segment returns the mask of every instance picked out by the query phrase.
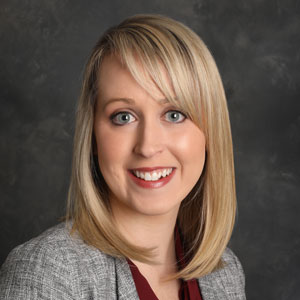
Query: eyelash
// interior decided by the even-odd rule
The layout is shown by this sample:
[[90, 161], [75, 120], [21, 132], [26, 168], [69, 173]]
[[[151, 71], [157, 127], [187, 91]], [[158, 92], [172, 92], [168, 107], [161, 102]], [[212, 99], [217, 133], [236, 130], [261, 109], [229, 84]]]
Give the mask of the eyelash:
[[[133, 116], [132, 113], [131, 113], [127, 111], [122, 111], [115, 113], [110, 116], [110, 119], [113, 125], [120, 126], [127, 125], [125, 124], [129, 124], [132, 122], [121, 124], [120, 124], [114, 121], [115, 118], [119, 115], [124, 114], [128, 114], [132, 116]], [[178, 124], [183, 122], [187, 117], [184, 113], [178, 110], [169, 110], [163, 115], [166, 115], [168, 113], [178, 113], [182, 116], [182, 120], [178, 122], [171, 122], [170, 120], [170, 123], [173, 123]]]

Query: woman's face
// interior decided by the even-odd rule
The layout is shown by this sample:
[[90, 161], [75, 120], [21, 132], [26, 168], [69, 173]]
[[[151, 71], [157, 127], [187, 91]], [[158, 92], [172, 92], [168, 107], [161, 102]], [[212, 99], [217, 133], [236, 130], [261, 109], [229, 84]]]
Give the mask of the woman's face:
[[187, 118], [171, 104], [164, 100], [164, 96], [154, 85], [151, 94], [147, 93], [134, 79], [127, 69], [121, 64], [117, 57], [111, 55], [105, 58], [100, 69], [99, 94], [95, 111], [94, 133], [96, 140], [99, 165], [102, 174], [110, 190], [110, 201], [113, 212], [120, 212], [137, 215], [145, 215], [150, 216], [168, 214], [177, 214], [181, 202], [191, 190], [198, 180], [202, 172], [205, 159], [205, 138], [203, 133], [191, 120]]

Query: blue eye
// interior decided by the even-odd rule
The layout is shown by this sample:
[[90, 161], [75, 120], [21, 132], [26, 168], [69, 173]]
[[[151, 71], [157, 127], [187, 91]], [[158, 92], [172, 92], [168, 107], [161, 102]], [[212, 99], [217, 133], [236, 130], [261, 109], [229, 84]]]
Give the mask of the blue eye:
[[119, 112], [111, 116], [111, 118], [110, 118], [113, 124], [118, 125], [123, 125], [128, 124], [134, 121], [135, 119], [132, 114], [131, 114], [128, 112]]
[[164, 115], [166, 115], [166, 119], [171, 122], [175, 123], [179, 123], [183, 122], [186, 118], [186, 116], [182, 113], [180, 111], [172, 110], [170, 111], [169, 111]]

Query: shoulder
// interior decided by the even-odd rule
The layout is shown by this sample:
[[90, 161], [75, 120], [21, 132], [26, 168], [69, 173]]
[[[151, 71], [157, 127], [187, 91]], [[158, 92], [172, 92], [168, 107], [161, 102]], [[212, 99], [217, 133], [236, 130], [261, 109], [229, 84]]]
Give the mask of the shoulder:
[[224, 264], [223, 268], [218, 271], [224, 270], [222, 271], [226, 272], [225, 271], [236, 279], [238, 278], [244, 282], [245, 277], [244, 276], [244, 272], [241, 264], [238, 258], [233, 252], [230, 248], [226, 248], [222, 256], [223, 264]]
[[245, 277], [243, 269], [241, 264], [238, 258], [233, 252], [231, 249], [227, 248], [226, 249], [223, 254], [222, 258], [224, 263], [224, 267], [223, 268], [219, 270], [219, 274], [225, 279], [238, 289], [244, 290], [245, 286]]
[[[79, 293], [78, 289], [81, 285], [82, 281], [88, 280], [93, 281], [93, 277], [98, 272], [99, 275], [104, 274], [113, 268], [113, 258], [101, 252], [96, 248], [86, 245], [79, 236], [74, 235], [70, 236], [70, 224], [66, 223], [62, 223], [49, 229], [37, 237], [15, 248], [8, 256], [0, 271], [0, 298], [5, 295], [4, 299], [44, 299], [43, 295], [47, 295], [46, 299], [73, 299], [75, 295]], [[99, 284], [99, 277], [97, 281]]]
[[202, 290], [206, 291], [207, 293], [214, 294], [215, 297], [210, 299], [231, 299], [242, 300], [246, 299], [245, 294], [245, 278], [243, 269], [241, 264], [239, 260], [230, 248], [226, 248], [222, 256], [223, 267], [218, 269], [198, 280]]
[[41, 263], [52, 262], [56, 266], [61, 260], [63, 264], [70, 266], [77, 265], [79, 256], [85, 263], [96, 259], [98, 264], [100, 264], [102, 268], [108, 264], [112, 258], [95, 248], [84, 243], [84, 241], [75, 233], [71, 235], [70, 232], [71, 227], [70, 223], [61, 223], [47, 230], [40, 235], [19, 246], [12, 250], [7, 259], [4, 266], [9, 262], [14, 261], [29, 261], [33, 267]]

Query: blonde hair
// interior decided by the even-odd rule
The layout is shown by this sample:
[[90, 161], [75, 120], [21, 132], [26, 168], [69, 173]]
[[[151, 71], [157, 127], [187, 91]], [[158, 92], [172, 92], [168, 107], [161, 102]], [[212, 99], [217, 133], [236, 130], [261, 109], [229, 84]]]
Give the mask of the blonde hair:
[[[206, 156], [205, 167], [199, 180], [187, 197], [183, 200], [178, 213], [178, 222], [183, 238], [186, 257], [188, 258], [187, 265], [171, 277], [182, 278], [186, 280], [203, 276], [222, 266], [221, 256], [230, 238], [234, 225], [236, 205], [234, 170], [231, 131], [224, 88], [215, 62], [209, 51], [198, 35], [181, 23], [160, 15], [137, 15], [127, 19], [117, 26], [105, 32], [93, 50], [85, 69], [81, 95], [78, 106], [74, 143], [73, 166], [68, 202], [67, 219], [73, 221], [73, 227], [87, 243], [110, 255], [118, 257], [126, 257], [144, 262], [153, 262], [151, 249], [142, 248], [131, 244], [120, 234], [113, 222], [110, 210], [108, 195], [108, 188], [100, 172], [97, 159], [93, 154], [95, 145], [93, 135], [94, 111], [98, 91], [99, 71], [103, 58], [109, 54], [117, 55], [140, 85], [149, 90], [149, 76], [170, 102], [181, 108], [204, 133], [206, 140]], [[164, 81], [163, 70], [167, 71], [171, 84]], [[140, 72], [141, 64], [145, 72]]]

